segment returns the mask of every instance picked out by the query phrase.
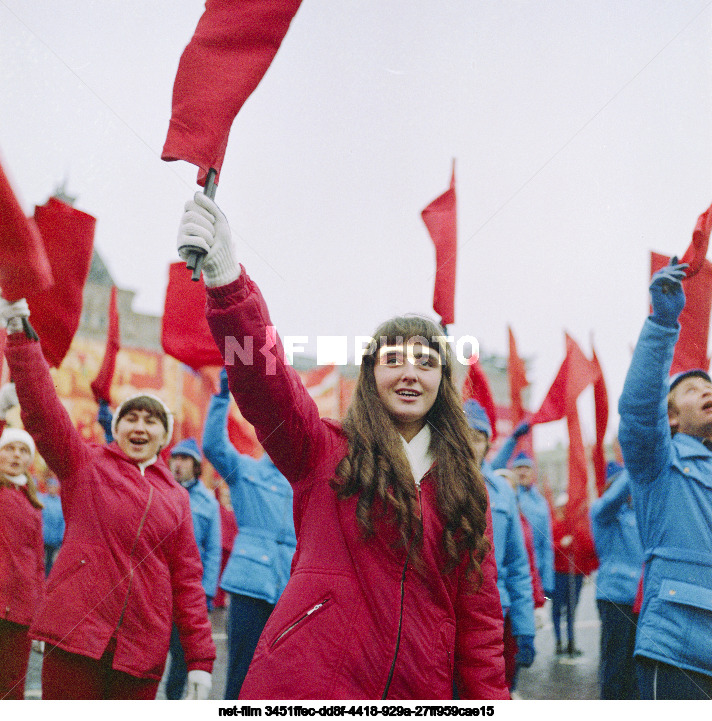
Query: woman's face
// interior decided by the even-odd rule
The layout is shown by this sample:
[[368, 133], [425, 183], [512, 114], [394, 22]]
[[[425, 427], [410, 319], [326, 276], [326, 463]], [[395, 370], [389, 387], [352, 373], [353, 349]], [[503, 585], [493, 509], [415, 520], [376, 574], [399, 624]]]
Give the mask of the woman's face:
[[123, 452], [136, 463], [142, 463], [154, 457], [165, 443], [167, 432], [160, 419], [149, 411], [145, 410], [129, 410], [117, 423], [115, 440]]
[[27, 473], [32, 462], [32, 457], [31, 452], [27, 445], [19, 441], [8, 443], [0, 449], [0, 472], [10, 476], [14, 476]]
[[379, 350], [374, 368], [375, 383], [380, 398], [401, 435], [409, 442], [422, 428], [425, 423], [425, 418], [436, 400], [442, 376], [442, 368], [439, 354], [436, 350], [419, 343], [408, 343], [404, 345], [393, 345], [383, 346]]

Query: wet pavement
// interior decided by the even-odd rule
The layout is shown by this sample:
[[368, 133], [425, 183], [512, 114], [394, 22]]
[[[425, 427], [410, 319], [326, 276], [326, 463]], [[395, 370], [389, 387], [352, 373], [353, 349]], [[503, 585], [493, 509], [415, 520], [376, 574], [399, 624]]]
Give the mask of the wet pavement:
[[[576, 645], [583, 652], [581, 656], [570, 658], [566, 655], [556, 655], [553, 628], [549, 614], [537, 632], [535, 643], [537, 654], [533, 666], [520, 671], [516, 692], [519, 698], [528, 700], [541, 699], [574, 699], [581, 700], [598, 698], [598, 659], [599, 625], [595, 602], [595, 585], [593, 579], [584, 583], [576, 618]], [[225, 631], [226, 609], [217, 609], [210, 613], [217, 653], [213, 674], [213, 685], [210, 698], [217, 700], [222, 699], [225, 687], [227, 638]], [[25, 694], [26, 699], [40, 699], [40, 691], [42, 655], [33, 650], [31, 655]], [[166, 699], [162, 682], [157, 695], [157, 699]], [[562, 629], [565, 636], [565, 625]]]

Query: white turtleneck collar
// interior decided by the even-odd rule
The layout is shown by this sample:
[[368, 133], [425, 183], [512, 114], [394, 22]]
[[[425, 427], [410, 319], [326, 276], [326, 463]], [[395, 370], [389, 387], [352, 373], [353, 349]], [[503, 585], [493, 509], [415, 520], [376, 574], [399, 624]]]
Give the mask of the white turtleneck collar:
[[27, 474], [20, 474], [15, 476], [7, 474], [6, 473], [5, 477], [14, 484], [21, 487], [26, 485], [28, 481]]
[[409, 443], [402, 435], [401, 438], [410, 467], [417, 486], [419, 486], [422, 479], [433, 464], [433, 458], [429, 451], [429, 447], [431, 438], [431, 431], [427, 422], [423, 427]]

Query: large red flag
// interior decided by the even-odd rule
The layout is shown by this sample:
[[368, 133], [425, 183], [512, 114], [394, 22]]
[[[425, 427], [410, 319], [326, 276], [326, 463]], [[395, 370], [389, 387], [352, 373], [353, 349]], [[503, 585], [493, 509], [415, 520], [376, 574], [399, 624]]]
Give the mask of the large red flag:
[[[686, 299], [685, 305], [679, 318], [681, 328], [679, 338], [674, 351], [671, 373], [697, 368], [708, 369], [709, 365], [707, 350], [710, 321], [710, 314], [712, 307], [712, 263], [703, 257], [701, 266], [694, 276], [685, 280], [683, 287]], [[651, 252], [651, 275], [669, 263], [670, 257]]]
[[473, 399], [479, 403], [485, 411], [489, 419], [492, 430], [490, 442], [493, 442], [497, 436], [497, 416], [496, 407], [486, 374], [480, 365], [477, 359], [471, 358], [468, 374], [463, 385], [462, 394], [463, 401]]
[[75, 208], [52, 196], [46, 204], [35, 208], [34, 219], [42, 237], [55, 282], [49, 289], [35, 293], [28, 293], [27, 299], [31, 314], [30, 321], [39, 336], [45, 357], [51, 366], [58, 367], [68, 351], [79, 324], [83, 302], [83, 290], [91, 264], [96, 218]]
[[165, 352], [185, 364], [196, 370], [209, 365], [223, 365], [223, 358], [216, 345], [205, 318], [206, 291], [202, 278], [197, 282], [193, 282], [185, 272], [185, 264], [179, 261], [169, 265], [169, 276], [162, 322], [162, 346]]
[[162, 156], [163, 161], [183, 160], [199, 166], [198, 182], [203, 185], [209, 168], [221, 170], [231, 126], [238, 112], [266, 73], [302, 0], [206, 0], [205, 10], [198, 23], [193, 37], [182, 53], [173, 87], [172, 114]]
[[596, 379], [596, 370], [592, 362], [587, 359], [577, 344], [569, 335], [565, 333], [566, 343], [566, 356], [540, 408], [534, 415], [530, 421], [531, 425], [559, 420], [565, 417], [570, 409], [575, 408], [576, 400], [582, 391]]
[[0, 288], [5, 299], [11, 302], [26, 297], [32, 292], [45, 290], [51, 286], [53, 282], [51, 267], [45, 251], [41, 236], [34, 220], [26, 218], [8, 180], [0, 164]]
[[97, 402], [102, 400], [111, 405], [110, 390], [114, 374], [116, 359], [120, 346], [120, 336], [119, 319], [116, 302], [117, 291], [116, 287], [112, 285], [108, 313], [108, 326], [105, 352], [102, 364], [96, 377], [90, 386]]
[[699, 216], [692, 236], [692, 240], [680, 262], [690, 264], [686, 271], [686, 277], [689, 279], [699, 272], [703, 265], [707, 252], [712, 224], [712, 204], [706, 211]]
[[526, 375], [526, 368], [525, 364], [518, 354], [516, 343], [511, 327], [508, 326], [509, 345], [508, 373], [510, 388], [510, 393], [512, 413], [512, 424], [515, 428], [525, 417], [525, 411], [522, 400], [522, 392], [529, 384]]
[[603, 493], [606, 480], [606, 465], [604, 447], [604, 440], [607, 427], [609, 411], [607, 391], [600, 363], [596, 353], [593, 348], [592, 362], [598, 374], [593, 387], [596, 428], [596, 441], [592, 451], [592, 458], [595, 474], [597, 492], [599, 496]]
[[442, 326], [446, 326], [454, 322], [454, 308], [457, 248], [456, 197], [455, 184], [455, 164], [453, 160], [451, 181], [449, 189], [429, 204], [421, 213], [422, 218], [434, 243], [436, 252], [436, 269], [433, 308], [441, 317]]

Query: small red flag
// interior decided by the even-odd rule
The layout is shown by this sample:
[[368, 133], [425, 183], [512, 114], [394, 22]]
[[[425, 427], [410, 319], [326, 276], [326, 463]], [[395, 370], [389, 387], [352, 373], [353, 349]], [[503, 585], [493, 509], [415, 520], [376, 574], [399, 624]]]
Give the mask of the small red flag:
[[210, 167], [220, 172], [232, 124], [238, 112], [264, 76], [277, 52], [302, 0], [206, 0], [205, 10], [198, 23], [193, 37], [182, 53], [173, 88], [172, 115], [161, 158], [167, 161], [184, 160], [199, 167], [198, 182], [203, 186]]
[[[698, 368], [707, 370], [709, 366], [707, 350], [712, 302], [712, 263], [704, 258], [694, 277], [687, 278], [683, 287], [686, 299], [685, 306], [680, 314], [679, 321], [681, 328], [679, 338], [674, 351], [671, 373]], [[651, 257], [651, 276], [660, 269], [669, 263], [670, 257], [652, 252]]]
[[120, 336], [119, 319], [116, 302], [117, 291], [116, 286], [112, 286], [108, 312], [108, 326], [105, 352], [102, 364], [96, 377], [90, 386], [97, 402], [103, 400], [111, 404], [110, 390], [114, 374], [116, 359], [120, 346]]
[[596, 441], [592, 451], [592, 458], [595, 474], [597, 492], [599, 496], [603, 493], [606, 480], [606, 466], [604, 446], [604, 439], [608, 421], [609, 412], [607, 390], [599, 360], [594, 348], [592, 356], [592, 362], [597, 372], [597, 376], [593, 387], [596, 429]]
[[494, 442], [497, 436], [496, 424], [497, 420], [497, 416], [496, 407], [486, 374], [480, 365], [479, 360], [471, 358], [468, 374], [463, 385], [462, 394], [463, 401], [473, 399], [479, 403], [483, 408], [488, 417], [492, 430], [492, 435], [489, 442]]
[[46, 204], [35, 208], [34, 219], [41, 235], [55, 282], [49, 289], [26, 295], [31, 314], [30, 321], [39, 336], [43, 352], [50, 366], [59, 367], [67, 353], [80, 322], [84, 287], [91, 263], [96, 218], [73, 207], [52, 196]]
[[441, 325], [446, 326], [454, 322], [454, 310], [457, 246], [456, 200], [455, 179], [455, 164], [453, 160], [451, 181], [449, 189], [429, 204], [421, 213], [422, 218], [433, 241], [436, 252], [436, 269], [433, 308], [441, 318]]
[[686, 278], [690, 278], [697, 274], [702, 267], [707, 253], [710, 235], [712, 228], [712, 204], [706, 211], [699, 216], [692, 236], [692, 240], [680, 262], [690, 264], [686, 271]]
[[523, 361], [518, 354], [516, 343], [511, 327], [508, 326], [509, 344], [508, 374], [509, 378], [512, 415], [512, 426], [515, 427], [525, 418], [526, 412], [524, 408], [521, 396], [523, 391], [529, 384], [526, 375], [526, 367]]
[[209, 365], [223, 365], [223, 358], [216, 345], [205, 318], [206, 292], [202, 276], [198, 282], [193, 282], [185, 272], [185, 263], [177, 262], [169, 265], [169, 276], [162, 322], [162, 347], [167, 354], [196, 370]]
[[11, 302], [27, 297], [29, 294], [48, 289], [53, 283], [52, 270], [38, 229], [34, 220], [26, 218], [8, 180], [0, 164], [0, 288], [5, 299]]
[[565, 333], [566, 345], [566, 356], [540, 408], [534, 415], [530, 421], [531, 425], [559, 420], [565, 417], [570, 409], [576, 407], [576, 400], [580, 394], [596, 377], [596, 371], [592, 363], [585, 356], [578, 345], [569, 335]]

